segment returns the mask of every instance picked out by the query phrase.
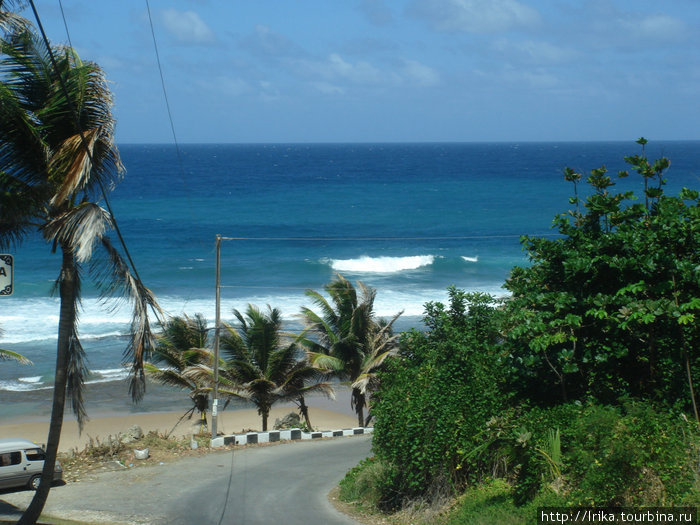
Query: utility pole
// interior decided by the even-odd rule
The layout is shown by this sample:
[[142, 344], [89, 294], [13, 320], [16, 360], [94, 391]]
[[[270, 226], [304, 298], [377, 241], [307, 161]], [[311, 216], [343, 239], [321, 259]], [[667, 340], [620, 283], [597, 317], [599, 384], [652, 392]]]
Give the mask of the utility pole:
[[221, 235], [217, 234], [216, 237], [216, 277], [215, 294], [216, 298], [215, 315], [214, 359], [213, 368], [214, 377], [212, 411], [212, 439], [217, 438], [218, 406], [218, 392], [219, 370], [219, 350], [220, 328], [220, 262], [221, 240]]

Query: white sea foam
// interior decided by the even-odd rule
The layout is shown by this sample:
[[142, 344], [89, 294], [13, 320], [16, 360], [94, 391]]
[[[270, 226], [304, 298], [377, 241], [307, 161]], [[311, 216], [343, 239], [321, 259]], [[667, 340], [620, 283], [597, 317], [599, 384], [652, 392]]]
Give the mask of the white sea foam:
[[18, 378], [18, 381], [22, 383], [32, 384], [36, 384], [41, 382], [42, 379], [41, 376], [33, 376], [29, 377], [22, 377]]
[[43, 390], [52, 388], [51, 385], [42, 386], [42, 383], [27, 383], [19, 381], [20, 380], [11, 379], [9, 380], [0, 380], [0, 390], [19, 392], [23, 392], [37, 390]]
[[129, 371], [125, 368], [120, 368], [116, 369], [109, 369], [95, 370], [91, 371], [91, 377], [85, 382], [88, 384], [92, 384], [99, 383], [116, 381], [124, 379], [128, 377]]
[[[9, 344], [32, 342], [48, 342], [56, 340], [58, 322], [59, 300], [55, 298], [43, 298], [21, 299], [13, 298], [10, 307], [12, 312], [11, 316], [3, 316], [2, 321], [3, 336], [1, 342]], [[79, 312], [79, 332], [81, 339], [101, 338], [111, 334], [123, 333], [130, 322], [131, 314], [127, 303], [120, 304], [115, 310], [107, 310], [98, 299], [84, 298], [81, 302], [81, 308]]]
[[393, 257], [381, 256], [383, 257], [374, 257], [364, 256], [354, 259], [333, 259], [327, 260], [335, 271], [362, 273], [394, 273], [409, 270], [413, 270], [433, 264], [436, 256], [430, 255], [419, 255], [417, 256]]
[[[19, 351], [34, 360], [39, 349], [48, 348], [55, 349], [58, 319], [53, 313], [58, 311], [58, 302], [52, 298], [14, 300], [12, 314], [1, 318], [3, 333], [0, 346]], [[94, 348], [104, 347], [113, 357], [108, 358], [117, 365], [124, 343], [115, 339], [128, 333], [131, 320], [131, 311], [128, 303], [124, 302], [114, 311], [107, 311], [97, 299], [83, 299], [79, 320], [79, 334], [95, 368], [109, 368], [94, 352]], [[222, 289], [221, 305], [222, 320], [234, 323], [233, 309], [245, 311], [249, 303], [263, 308], [268, 304], [280, 310], [284, 319], [297, 320], [302, 306], [312, 306], [303, 289], [262, 289], [235, 296], [229, 288]], [[423, 314], [425, 303], [431, 301], [445, 301], [446, 289], [418, 288], [404, 284], [387, 287], [373, 285], [370, 275], [364, 281], [370, 286], [377, 288], [375, 311], [379, 316], [388, 317], [403, 309], [406, 316], [419, 316]], [[168, 316], [202, 314], [213, 325], [215, 310], [214, 292], [210, 297], [159, 296], [159, 303]], [[374, 268], [374, 272], [379, 275], [383, 264], [394, 272], [399, 272], [398, 268], [415, 269], [431, 263], [435, 259], [432, 255], [400, 258], [385, 258], [389, 260], [382, 263], [382, 258], [369, 258], [364, 268]], [[465, 289], [503, 295], [503, 290], [496, 287], [489, 289], [461, 285]], [[30, 344], [29, 348], [13, 348], [12, 344]], [[322, 284], [313, 288], [324, 294]], [[158, 329], [155, 318], [151, 316], [154, 330]], [[114, 342], [99, 342], [114, 339]]]
[[478, 262], [478, 256], [471, 257], [467, 256], [463, 256], [461, 257], [464, 261], [468, 262], [472, 262], [474, 263]]

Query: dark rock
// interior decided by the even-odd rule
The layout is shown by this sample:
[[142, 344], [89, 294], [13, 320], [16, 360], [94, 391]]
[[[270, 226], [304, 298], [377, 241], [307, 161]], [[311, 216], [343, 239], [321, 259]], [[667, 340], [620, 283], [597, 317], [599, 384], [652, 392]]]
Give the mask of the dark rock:
[[300, 417], [297, 413], [292, 412], [287, 415], [281, 419], [276, 419], [273, 427], [275, 430], [286, 429], [298, 428], [301, 426], [301, 422]]

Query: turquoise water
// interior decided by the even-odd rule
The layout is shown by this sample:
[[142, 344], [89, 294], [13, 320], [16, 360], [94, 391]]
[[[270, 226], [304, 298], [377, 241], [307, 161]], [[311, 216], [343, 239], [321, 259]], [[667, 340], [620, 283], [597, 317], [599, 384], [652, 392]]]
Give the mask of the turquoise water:
[[[572, 187], [561, 178], [566, 165], [586, 172], [605, 163], [612, 173], [625, 168], [623, 157], [641, 152], [638, 145], [631, 143], [392, 144], [186, 145], [181, 147], [182, 169], [173, 145], [124, 145], [119, 148], [128, 171], [111, 198], [112, 206], [143, 281], [155, 292], [162, 306], [171, 314], [200, 312], [214, 319], [215, 235], [233, 238], [222, 242], [222, 313], [231, 320], [231, 308], [244, 309], [248, 303], [278, 307], [292, 323], [301, 306], [309, 304], [303, 293], [308, 288], [319, 290], [339, 271], [353, 281], [360, 280], [377, 289], [376, 310], [385, 317], [403, 309], [401, 328], [418, 325], [426, 301], [445, 299], [448, 285], [500, 295], [511, 267], [528, 263], [518, 241], [521, 235], [552, 235], [550, 227], [554, 214], [567, 210]], [[59, 303], [50, 294], [61, 260], [40, 239], [32, 239], [15, 252], [15, 294], [8, 298], [0, 297], [0, 324], [4, 331], [0, 346], [27, 354], [36, 364], [29, 368], [3, 362], [0, 366], [0, 391], [30, 391], [51, 386]], [[112, 311], [100, 305], [86, 278], [80, 331], [94, 374], [92, 381], [113, 382], [125, 376], [121, 363], [129, 314], [124, 305]], [[684, 186], [699, 188], [700, 142], [652, 142], [647, 148], [648, 157], [670, 157], [669, 192]], [[641, 180], [630, 176], [624, 186], [641, 189]]]

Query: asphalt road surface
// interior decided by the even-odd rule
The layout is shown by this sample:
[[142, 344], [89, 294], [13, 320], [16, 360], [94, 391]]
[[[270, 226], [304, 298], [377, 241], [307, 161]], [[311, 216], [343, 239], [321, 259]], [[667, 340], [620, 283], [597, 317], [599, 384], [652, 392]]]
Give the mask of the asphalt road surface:
[[[340, 481], [347, 471], [370, 453], [371, 437], [364, 435], [326, 440], [300, 441], [272, 446], [243, 448], [235, 451], [217, 452], [200, 457], [186, 458], [173, 463], [97, 474], [78, 482], [52, 488], [45, 510], [46, 514], [96, 523], [106, 523], [169, 525], [266, 525], [276, 523], [288, 525], [348, 525], [356, 522], [337, 512], [328, 501], [328, 492]], [[16, 512], [28, 504], [33, 494], [29, 491], [0, 493], [0, 516], [17, 517]]]

